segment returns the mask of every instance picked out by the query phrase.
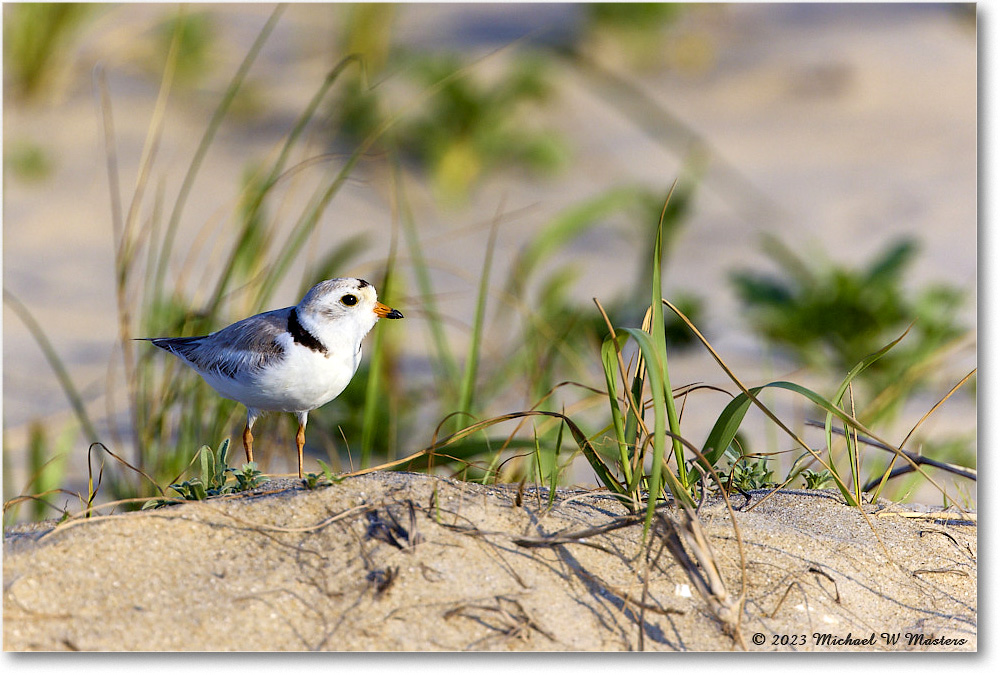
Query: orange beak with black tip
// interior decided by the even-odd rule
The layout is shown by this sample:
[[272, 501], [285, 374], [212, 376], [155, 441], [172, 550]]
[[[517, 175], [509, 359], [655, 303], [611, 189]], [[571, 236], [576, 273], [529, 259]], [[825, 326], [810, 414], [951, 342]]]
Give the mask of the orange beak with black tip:
[[374, 309], [374, 313], [381, 318], [395, 319], [399, 319], [403, 318], [403, 314], [397, 310], [389, 307], [380, 302], [376, 302]]

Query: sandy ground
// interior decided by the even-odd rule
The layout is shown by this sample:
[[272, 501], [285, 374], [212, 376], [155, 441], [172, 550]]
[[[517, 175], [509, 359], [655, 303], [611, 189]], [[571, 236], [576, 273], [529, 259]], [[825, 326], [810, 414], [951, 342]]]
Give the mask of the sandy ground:
[[[24, 526], [4, 533], [4, 650], [257, 650], [734, 651], [973, 651], [977, 649], [977, 538], [974, 524], [958, 515], [950, 520], [916, 516], [910, 507], [880, 503], [860, 511], [846, 506], [834, 491], [754, 492], [751, 506], [731, 520], [723, 502], [705, 502], [696, 518], [710, 554], [685, 568], [678, 561], [698, 559], [698, 550], [683, 533], [695, 531], [678, 508], [666, 508], [644, 547], [642, 529], [608, 493], [559, 490], [549, 510], [545, 490], [476, 485], [409, 473], [373, 473], [309, 492], [292, 479], [272, 480], [250, 495], [92, 519]], [[662, 546], [672, 533], [686, 542], [681, 549]], [[709, 580], [713, 563], [720, 574], [714, 587]], [[711, 590], [700, 595], [699, 579]]]

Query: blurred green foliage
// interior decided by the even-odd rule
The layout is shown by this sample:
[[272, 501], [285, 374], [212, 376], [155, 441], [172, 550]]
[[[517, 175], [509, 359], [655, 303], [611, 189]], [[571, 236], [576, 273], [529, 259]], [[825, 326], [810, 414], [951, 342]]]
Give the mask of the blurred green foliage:
[[[25, 493], [34, 492], [38, 494], [45, 494], [56, 491], [65, 484], [67, 473], [67, 462], [79, 434], [79, 428], [73, 423], [67, 424], [53, 444], [49, 441], [47, 429], [41, 422], [35, 420], [29, 426], [29, 447], [28, 458], [31, 481]], [[45, 501], [32, 501], [32, 511], [34, 519], [39, 520], [49, 515]]]
[[[428, 170], [435, 193], [446, 204], [461, 203], [481, 178], [492, 170], [509, 166], [526, 168], [540, 175], [549, 174], [564, 166], [568, 158], [568, 148], [559, 135], [551, 130], [533, 128], [528, 114], [530, 106], [543, 104], [552, 92], [549, 63], [542, 55], [522, 53], [516, 57], [499, 78], [491, 82], [480, 81], [472, 72], [462, 72], [465, 64], [458, 55], [445, 53], [400, 55], [408, 64], [405, 72], [412, 83], [433, 94], [419, 109], [397, 121], [386, 140], [407, 159]], [[387, 104], [379, 99], [379, 88], [365, 89], [358, 79], [345, 88], [337, 106], [336, 128], [356, 142], [365, 138], [385, 121], [381, 114]]]
[[54, 162], [50, 152], [39, 144], [22, 140], [5, 143], [4, 151], [4, 168], [10, 175], [25, 182], [38, 182], [50, 176], [54, 167]]
[[617, 29], [650, 30], [656, 29], [666, 23], [673, 21], [682, 13], [684, 6], [679, 3], [636, 3], [587, 3], [583, 5], [584, 11], [590, 21], [597, 27]]
[[705, 41], [691, 34], [678, 35], [667, 32], [693, 6], [681, 3], [586, 3], [581, 6], [584, 29], [580, 38], [582, 46], [577, 47], [605, 60], [622, 61], [628, 69], [661, 69], [666, 65], [702, 66], [711, 59], [710, 48]]
[[[664, 331], [668, 347], [674, 350], [686, 349], [698, 344], [696, 339], [687, 325], [674, 314], [664, 317]], [[695, 325], [703, 325], [705, 303], [703, 298], [691, 292], [679, 291], [671, 297], [673, 302]]]
[[212, 47], [216, 39], [216, 29], [213, 17], [208, 11], [187, 12], [183, 9], [178, 12], [173, 12], [155, 28], [154, 54], [150, 69], [157, 74], [163, 71], [172, 47], [175, 41], [177, 51], [175, 77], [179, 84], [190, 87], [197, 86], [213, 69]]
[[3, 40], [5, 89], [15, 97], [30, 99], [37, 97], [51, 81], [55, 73], [64, 63], [69, 45], [95, 6], [81, 3], [5, 3], [3, 9]]
[[391, 52], [393, 32], [398, 11], [397, 5], [393, 3], [352, 3], [344, 7], [347, 14], [341, 39], [344, 54], [358, 54], [364, 59], [366, 75], [371, 79], [377, 78], [382, 72], [388, 61]]
[[890, 245], [869, 264], [856, 268], [839, 265], [827, 260], [804, 259], [798, 256], [777, 239], [769, 236], [764, 241], [764, 251], [780, 268], [780, 275], [746, 270], [733, 273], [731, 279], [755, 331], [768, 341], [785, 349], [805, 365], [845, 372], [898, 337], [912, 321], [913, 328], [904, 340], [861, 374], [859, 380], [868, 384], [876, 392], [886, 389], [909, 373], [908, 381], [911, 389], [921, 386], [925, 379], [915, 375], [917, 366], [966, 332], [958, 317], [967, 295], [956, 287], [939, 284], [926, 285], [913, 295], [905, 290], [904, 275], [918, 250], [913, 239], [905, 239]]

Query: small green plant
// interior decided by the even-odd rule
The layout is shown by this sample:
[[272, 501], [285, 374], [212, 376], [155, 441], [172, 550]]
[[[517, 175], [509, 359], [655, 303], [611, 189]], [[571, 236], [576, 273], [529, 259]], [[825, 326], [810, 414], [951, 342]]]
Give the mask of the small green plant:
[[[195, 501], [201, 501], [206, 499], [210, 496], [215, 496], [219, 494], [217, 490], [211, 493], [207, 490], [203, 482], [199, 478], [195, 477], [180, 484], [173, 484], [169, 487], [175, 490], [184, 500]], [[161, 500], [154, 500], [157, 505], [162, 505]]]
[[241, 469], [228, 468], [227, 472], [231, 473], [236, 480], [236, 484], [232, 486], [225, 486], [222, 493], [230, 493], [243, 492], [255, 489], [265, 482], [266, 478], [263, 473], [259, 470], [256, 462], [243, 463]]
[[323, 460], [317, 459], [322, 468], [321, 472], [308, 472], [302, 480], [305, 487], [309, 490], [313, 490], [317, 488], [330, 486], [343, 480], [341, 477], [335, 475], [329, 466]]
[[[612, 334], [603, 342], [602, 355], [613, 426], [618, 452], [618, 470], [622, 476], [622, 482], [615, 478], [609, 465], [595, 453], [584, 453], [608, 490], [620, 495], [636, 510], [642, 502], [643, 487], [646, 493], [646, 529], [651, 526], [655, 506], [666, 486], [677, 499], [692, 505], [695, 474], [689, 474], [676, 406], [669, 378], [662, 297], [661, 274], [664, 221], [673, 191], [673, 187], [665, 202], [656, 230], [653, 252], [650, 307], [642, 329], [608, 327]], [[621, 352], [629, 338], [636, 342], [640, 353], [629, 380]], [[651, 426], [644, 419], [643, 395], [647, 384], [652, 397], [654, 418]], [[671, 470], [664, 470], [668, 461], [668, 435], [670, 449], [676, 462], [676, 474]], [[617, 382], [619, 372], [627, 387], [621, 400], [618, 395]], [[648, 474], [644, 470], [647, 458], [652, 461]]]
[[769, 469], [767, 459], [761, 456], [756, 462], [751, 462], [745, 458], [733, 466], [730, 485], [744, 492], [752, 490], [770, 487], [774, 484], [772, 480], [773, 471]]
[[203, 500], [210, 496], [216, 496], [223, 493], [228, 477], [228, 467], [227, 462], [229, 447], [229, 439], [225, 439], [214, 453], [208, 445], [200, 447], [197, 455], [200, 462], [200, 474], [180, 484], [171, 484], [170, 488], [176, 490], [185, 500]]
[[330, 485], [330, 482], [326, 480], [325, 476], [321, 473], [308, 472], [302, 480], [306, 489], [313, 490], [319, 487], [324, 487]]
[[[208, 445], [200, 447], [197, 457], [200, 463], [200, 474], [189, 479], [169, 486], [185, 500], [199, 501], [221, 495], [238, 493], [254, 489], [263, 483], [266, 479], [258, 469], [256, 462], [244, 463], [239, 470], [228, 466], [229, 439], [225, 439], [214, 453]], [[164, 505], [166, 501], [158, 499], [146, 503], [143, 508], [152, 508]], [[236, 480], [229, 482], [230, 474]]]
[[815, 471], [811, 469], [806, 469], [802, 471], [801, 475], [805, 482], [805, 487], [809, 490], [816, 490], [823, 489], [825, 485], [833, 480], [833, 475], [827, 470]]

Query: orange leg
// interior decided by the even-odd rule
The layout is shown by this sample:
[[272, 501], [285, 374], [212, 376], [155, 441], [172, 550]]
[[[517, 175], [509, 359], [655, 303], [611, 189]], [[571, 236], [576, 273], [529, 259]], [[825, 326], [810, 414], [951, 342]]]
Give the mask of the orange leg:
[[247, 462], [253, 462], [253, 436], [249, 425], [247, 425], [244, 430], [243, 435], [243, 442], [247, 460]]
[[303, 449], [305, 441], [305, 425], [300, 422], [297, 433], [296, 438], [298, 457], [298, 477], [303, 479]]

